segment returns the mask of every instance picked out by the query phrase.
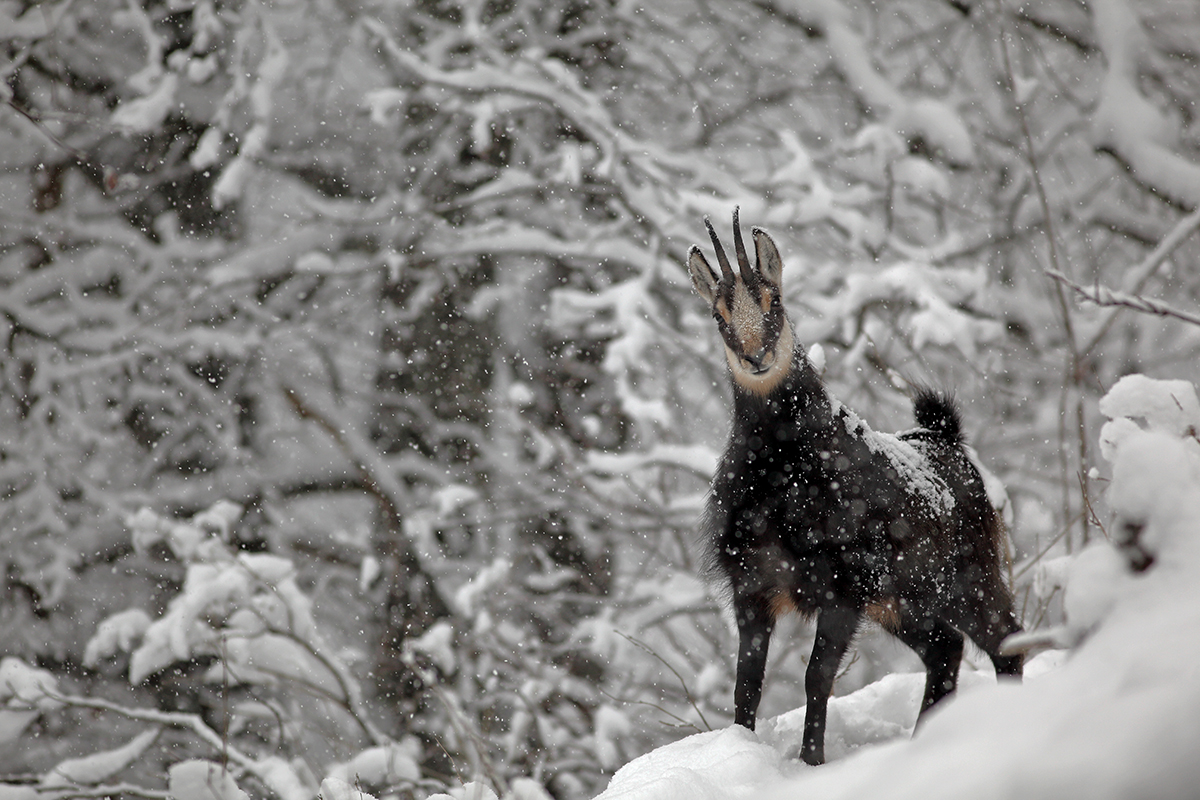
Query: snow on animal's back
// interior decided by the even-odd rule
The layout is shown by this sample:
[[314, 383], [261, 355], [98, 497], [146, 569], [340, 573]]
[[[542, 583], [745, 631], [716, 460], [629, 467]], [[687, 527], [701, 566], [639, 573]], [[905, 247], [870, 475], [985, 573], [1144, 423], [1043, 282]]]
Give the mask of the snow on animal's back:
[[948, 484], [933, 468], [928, 457], [923, 452], [925, 445], [919, 440], [905, 440], [905, 433], [891, 434], [874, 431], [854, 412], [831, 395], [827, 394], [835, 421], [840, 418], [850, 436], [862, 441], [872, 453], [886, 457], [899, 478], [903, 481], [911, 493], [924, 499], [932, 511], [949, 514], [955, 506], [955, 498]]

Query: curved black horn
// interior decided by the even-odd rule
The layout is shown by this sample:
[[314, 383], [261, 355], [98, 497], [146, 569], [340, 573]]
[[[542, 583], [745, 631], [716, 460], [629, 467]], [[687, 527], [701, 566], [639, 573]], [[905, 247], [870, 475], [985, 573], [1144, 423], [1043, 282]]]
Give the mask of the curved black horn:
[[704, 221], [715, 249], [715, 253], [724, 278], [733, 278], [732, 269], [718, 237], [709, 218], [705, 217]]
[[739, 207], [735, 207], [733, 218], [733, 226], [735, 250], [740, 272], [744, 281], [752, 286], [755, 279], [754, 273], [751, 268], [747, 253], [740, 230], [739, 217]]

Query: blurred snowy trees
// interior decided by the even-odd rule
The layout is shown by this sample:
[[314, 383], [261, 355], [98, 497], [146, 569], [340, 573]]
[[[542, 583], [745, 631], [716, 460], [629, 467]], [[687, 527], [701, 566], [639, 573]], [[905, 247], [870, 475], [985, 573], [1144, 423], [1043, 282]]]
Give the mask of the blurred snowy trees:
[[[1076, 550], [1107, 520], [1093, 490], [1098, 397], [1127, 371], [1195, 380], [1200, 330], [1182, 323], [1079, 302], [1047, 273], [1192, 309], [1200, 302], [1198, 219], [1200, 18], [1189, 1], [1000, 3], [755, 0], [744, 2], [276, 2], [0, 2], [0, 306], [5, 334], [0, 369], [0, 543], [5, 651], [84, 689], [112, 692], [131, 674], [83, 656], [101, 620], [134, 606], [157, 618], [187, 585], [187, 565], [161, 547], [133, 547], [138, 511], [186, 521], [226, 500], [245, 508], [224, 530], [224, 547], [289, 559], [331, 649], [363, 685], [370, 718], [388, 742], [413, 742], [421, 780], [394, 784], [401, 794], [480, 775], [497, 785], [529, 775], [561, 797], [585, 796], [624, 760], [684, 727], [726, 724], [732, 651], [719, 600], [698, 580], [691, 535], [725, 426], [724, 358], [681, 264], [707, 213], [722, 227], [736, 204], [746, 222], [770, 228], [784, 250], [786, 299], [804, 342], [823, 346], [832, 389], [883, 430], [909, 426], [905, 380], [954, 386], [976, 447], [1011, 493], [1017, 586], [1027, 626], [1050, 623], [1059, 612], [1056, 583], [1036, 580], [1039, 559]], [[123, 701], [217, 718], [232, 689], [212, 680], [219, 649], [144, 677]], [[358, 728], [298, 732], [310, 712], [279, 698], [293, 725], [240, 746], [303, 761], [315, 776], [377, 742]], [[87, 720], [55, 721], [0, 769], [38, 772], [94, 743]], [[866, 638], [844, 684], [861, 686], [906, 656]], [[779, 712], [799, 697], [800, 639], [772, 666]], [[188, 756], [215, 757], [194, 739]]]

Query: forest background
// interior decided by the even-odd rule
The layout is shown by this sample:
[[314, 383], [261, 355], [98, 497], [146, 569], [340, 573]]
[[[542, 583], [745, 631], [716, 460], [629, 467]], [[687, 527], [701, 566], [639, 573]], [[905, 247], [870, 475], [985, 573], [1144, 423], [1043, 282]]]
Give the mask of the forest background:
[[[728, 393], [718, 338], [682, 267], [707, 215], [724, 231], [732, 212], [771, 231], [785, 256], [784, 296], [802, 342], [819, 347], [830, 389], [882, 431], [911, 427], [906, 390], [916, 382], [953, 388], [975, 450], [1007, 487], [1018, 610], [1030, 630], [1061, 623], [1064, 567], [1086, 543], [1108, 537], [1097, 401], [1122, 374], [1199, 379], [1200, 14], [1191, 0], [1002, 2], [829, 0], [493, 2], [0, 1], [0, 562], [1, 701], [0, 774], [33, 797], [162, 796], [167, 774], [184, 800], [189, 758], [225, 763], [251, 795], [303, 800], [334, 773], [382, 795], [417, 798], [476, 777], [523, 796], [591, 797], [626, 760], [687, 733], [729, 724], [734, 644], [720, 593], [701, 580], [694, 531], [727, 424]], [[778, 634], [763, 709], [776, 714], [798, 703], [812, 631], [799, 623]], [[839, 694], [920, 665], [912, 653], [868, 630], [839, 681]], [[19, 688], [49, 690], [26, 709]]]

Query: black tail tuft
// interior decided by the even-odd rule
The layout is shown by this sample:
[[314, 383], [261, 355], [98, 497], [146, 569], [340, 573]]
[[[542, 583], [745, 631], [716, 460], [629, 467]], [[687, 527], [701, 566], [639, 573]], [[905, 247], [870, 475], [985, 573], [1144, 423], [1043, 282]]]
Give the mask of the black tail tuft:
[[957, 445], [962, 443], [963, 439], [960, 416], [953, 397], [929, 388], [921, 388], [916, 391], [913, 400], [914, 414], [917, 425], [935, 434], [937, 438], [949, 444]]

